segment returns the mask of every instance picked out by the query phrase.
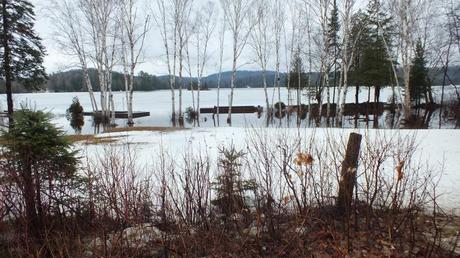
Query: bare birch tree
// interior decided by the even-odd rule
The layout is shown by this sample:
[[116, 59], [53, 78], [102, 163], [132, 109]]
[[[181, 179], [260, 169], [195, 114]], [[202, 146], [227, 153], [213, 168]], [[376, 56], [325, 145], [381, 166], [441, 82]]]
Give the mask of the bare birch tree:
[[169, 76], [169, 84], [171, 92], [171, 120], [174, 126], [176, 122], [175, 93], [176, 54], [176, 29], [174, 23], [170, 19], [170, 17], [174, 17], [174, 12], [171, 12], [172, 6], [169, 0], [156, 0], [156, 6], [154, 7], [155, 11], [152, 10], [153, 17], [159, 29], [160, 33], [163, 43], [165, 54], [167, 68]]
[[359, 36], [354, 39], [354, 42], [350, 43], [351, 35], [351, 19], [354, 14], [353, 12], [353, 8], [355, 4], [356, 0], [344, 0], [341, 15], [342, 30], [341, 59], [341, 69], [342, 67], [341, 76], [341, 82], [338, 89], [337, 122], [341, 124], [344, 113], [348, 88], [348, 80], [349, 70], [352, 64], [354, 53], [354, 46], [356, 45], [356, 41], [359, 40]]
[[231, 124], [231, 119], [233, 100], [235, 83], [237, 78], [236, 79], [236, 74], [238, 66], [238, 60], [244, 49], [247, 43], [250, 34], [255, 24], [251, 24], [248, 17], [251, 13], [251, 9], [253, 5], [254, 0], [220, 0], [226, 19], [226, 21], [231, 32], [232, 44], [233, 57], [232, 68], [231, 87], [231, 91], [229, 99], [229, 110], [228, 114], [227, 123]]
[[404, 86], [404, 115], [406, 120], [410, 120], [411, 113], [410, 78], [412, 60], [414, 55], [414, 48], [417, 36], [417, 23], [419, 20], [421, 13], [421, 9], [426, 4], [424, 0], [391, 0], [389, 3], [389, 8], [396, 19], [398, 25], [399, 47], [400, 57], [403, 70]]
[[252, 48], [258, 64], [262, 70], [262, 74], [263, 86], [265, 97], [267, 116], [268, 117], [270, 113], [270, 106], [267, 88], [267, 80], [266, 76], [267, 68], [271, 52], [272, 43], [269, 39], [269, 30], [271, 25], [269, 20], [274, 17], [270, 17], [270, 12], [269, 5], [267, 5], [266, 1], [260, 0], [255, 2], [255, 13], [251, 16], [252, 21], [255, 25], [250, 35], [251, 40], [249, 44]]
[[329, 8], [331, 3], [330, 0], [317, 0], [319, 25], [320, 30], [320, 34], [319, 39], [317, 43], [318, 50], [320, 51], [321, 75], [321, 81], [319, 97], [319, 118], [321, 119], [323, 99], [323, 91], [326, 90], [327, 112], [327, 118], [330, 114], [330, 100], [329, 73], [330, 69], [331, 57], [329, 52], [330, 50], [328, 46], [328, 21]]
[[187, 30], [188, 23], [190, 22], [190, 17], [192, 9], [193, 0], [174, 0], [174, 20], [175, 34], [177, 35], [178, 41], [176, 47], [178, 48], [174, 51], [178, 54], [179, 70], [179, 124], [183, 125], [184, 121], [183, 104], [183, 81], [184, 59], [184, 51], [186, 44], [188, 44], [190, 34]]
[[205, 5], [200, 7], [196, 17], [199, 17], [197, 24], [196, 43], [196, 50], [197, 72], [197, 114], [199, 120], [200, 112], [200, 93], [202, 84], [202, 80], [207, 63], [209, 59], [209, 55], [208, 51], [209, 43], [214, 31], [216, 24], [215, 14], [216, 10], [214, 2], [209, 1], [205, 3]]
[[[284, 41], [285, 67], [287, 72], [286, 85], [288, 96], [287, 105], [290, 106], [291, 104], [291, 73], [289, 72], [291, 69], [291, 65], [293, 61], [298, 39], [297, 31], [298, 26], [300, 26], [299, 21], [301, 16], [299, 12], [298, 4], [295, 2], [291, 2], [288, 4], [289, 10], [289, 14], [291, 18], [290, 24], [290, 28], [289, 35], [287, 29], [284, 30], [283, 37]], [[289, 120], [290, 114], [288, 111], [288, 118]], [[295, 18], [293, 17], [297, 17], [297, 21]]]
[[280, 74], [281, 52], [280, 54], [282, 43], [282, 34], [285, 27], [285, 22], [286, 16], [282, 4], [283, 0], [274, 0], [271, 10], [272, 12], [272, 16], [273, 20], [272, 27], [274, 35], [275, 62], [275, 79], [274, 86], [278, 91], [278, 102], [281, 102], [281, 81]]
[[114, 114], [113, 96], [111, 92], [111, 75], [114, 64], [115, 48], [116, 28], [114, 16], [116, 5], [116, 0], [102, 0], [98, 1], [84, 0], [80, 0], [79, 5], [89, 25], [89, 33], [93, 46], [93, 54], [92, 58], [98, 71], [99, 85], [100, 86], [101, 108], [102, 118], [105, 119]]
[[52, 23], [56, 30], [56, 39], [61, 49], [68, 55], [77, 58], [83, 75], [83, 82], [89, 94], [91, 104], [93, 112], [98, 112], [98, 106], [95, 98], [91, 81], [89, 75], [88, 59], [89, 57], [86, 34], [86, 25], [82, 19], [81, 11], [75, 3], [75, 2], [67, 0], [60, 1], [52, 1], [53, 8], [50, 7]]
[[134, 124], [133, 115], [133, 104], [134, 82], [134, 76], [135, 70], [139, 62], [139, 58], [142, 52], [144, 46], [145, 38], [149, 28], [149, 18], [148, 14], [143, 20], [142, 23], [139, 23], [139, 14], [139, 10], [136, 5], [137, 0], [122, 0], [120, 3], [120, 20], [122, 26], [120, 36], [122, 44], [122, 63], [123, 67], [126, 96], [127, 109], [128, 113], [128, 124]]
[[220, 92], [222, 76], [223, 59], [224, 53], [224, 44], [226, 28], [226, 18], [224, 17], [221, 23], [221, 28], [219, 34], [219, 70], [218, 74], [217, 91], [217, 111], [216, 109], [218, 125], [220, 125]]

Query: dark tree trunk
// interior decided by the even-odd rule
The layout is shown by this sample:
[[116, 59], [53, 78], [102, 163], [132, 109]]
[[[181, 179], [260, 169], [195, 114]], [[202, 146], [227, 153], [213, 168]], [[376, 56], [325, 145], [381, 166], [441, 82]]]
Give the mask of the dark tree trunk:
[[4, 71], [7, 100], [7, 104], [9, 120], [10, 127], [13, 123], [13, 110], [12, 87], [12, 83], [11, 58], [11, 50], [9, 44], [9, 31], [7, 15], [8, 15], [7, 10], [7, 0], [2, 0], [2, 12], [3, 34], [2, 43], [4, 51], [3, 69]]
[[358, 104], [359, 104], [359, 88], [358, 83], [355, 87], [355, 103]]
[[30, 234], [36, 242], [40, 237], [39, 228], [40, 225], [38, 217], [35, 196], [35, 192], [33, 180], [32, 169], [32, 165], [30, 164], [30, 160], [26, 159], [24, 163], [26, 168], [22, 171], [23, 181], [23, 193], [25, 202], [25, 206], [27, 223], [27, 229]]
[[339, 190], [337, 202], [337, 208], [345, 214], [346, 212], [348, 213], [350, 209], [354, 188], [356, 181], [357, 168], [358, 164], [360, 147], [362, 138], [362, 135], [354, 133], [351, 133], [348, 142], [344, 160], [342, 163], [341, 174], [341, 178], [339, 184]]
[[434, 99], [433, 96], [431, 87], [428, 91], [429, 102], [432, 104], [434, 103]]
[[380, 95], [381, 87], [379, 86], [375, 86], [375, 91], [374, 93], [375, 97], [375, 101], [376, 103], [380, 102]]

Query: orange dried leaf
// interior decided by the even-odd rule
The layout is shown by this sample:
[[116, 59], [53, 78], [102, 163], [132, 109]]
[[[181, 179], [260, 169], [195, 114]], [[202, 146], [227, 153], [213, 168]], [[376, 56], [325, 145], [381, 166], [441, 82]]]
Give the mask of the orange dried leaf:
[[398, 165], [396, 167], [397, 177], [397, 181], [401, 181], [403, 179], [404, 175], [403, 169], [404, 165], [404, 161], [400, 161]]

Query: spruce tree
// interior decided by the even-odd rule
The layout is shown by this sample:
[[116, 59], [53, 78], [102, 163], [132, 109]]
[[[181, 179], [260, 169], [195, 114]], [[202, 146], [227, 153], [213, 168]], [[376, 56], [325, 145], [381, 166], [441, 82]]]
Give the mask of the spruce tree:
[[380, 90], [382, 87], [391, 83], [392, 75], [392, 63], [389, 51], [391, 47], [393, 31], [392, 19], [386, 13], [382, 11], [381, 5], [378, 0], [374, 0], [369, 3], [368, 9], [365, 14], [359, 18], [363, 20], [357, 23], [366, 26], [361, 30], [359, 49], [357, 56], [359, 62], [355, 63], [353, 79], [370, 88], [372, 85], [375, 89], [374, 101], [379, 102], [380, 100]]
[[29, 89], [37, 89], [46, 80], [46, 74], [43, 65], [43, 60], [45, 53], [44, 47], [41, 43], [41, 38], [37, 36], [33, 28], [35, 20], [34, 6], [29, 1], [23, 0], [2, 0], [1, 11], [2, 16], [0, 20], [1, 26], [0, 35], [1, 43], [0, 54], [3, 62], [0, 74], [5, 83], [7, 98], [8, 112], [11, 126], [12, 122], [13, 104], [12, 95], [12, 82], [16, 81], [20, 83], [25, 87]]
[[332, 62], [331, 67], [333, 67], [334, 74], [333, 75], [333, 81], [334, 91], [333, 102], [335, 98], [335, 88], [337, 84], [337, 69], [338, 61], [340, 53], [339, 34], [340, 27], [339, 18], [338, 6], [337, 5], [336, 0], [334, 0], [333, 5], [328, 24], [328, 51], [332, 58]]
[[411, 92], [410, 95], [412, 100], [416, 102], [417, 106], [421, 101], [424, 97], [426, 104], [433, 102], [431, 95], [431, 87], [428, 76], [428, 70], [426, 67], [425, 52], [421, 40], [418, 40], [416, 45], [415, 56], [412, 65], [410, 77]]
[[29, 236], [29, 244], [38, 244], [41, 248], [50, 229], [46, 224], [45, 218], [66, 207], [75, 201], [73, 197], [62, 194], [71, 193], [78, 189], [82, 179], [77, 173], [77, 152], [73, 150], [63, 131], [58, 128], [51, 122], [52, 118], [51, 114], [40, 111], [33, 111], [23, 107], [14, 113], [14, 126], [6, 130], [1, 130], [4, 144], [1, 154], [5, 161], [0, 164], [2, 183], [11, 182], [16, 185], [24, 205], [25, 225], [25, 231]]

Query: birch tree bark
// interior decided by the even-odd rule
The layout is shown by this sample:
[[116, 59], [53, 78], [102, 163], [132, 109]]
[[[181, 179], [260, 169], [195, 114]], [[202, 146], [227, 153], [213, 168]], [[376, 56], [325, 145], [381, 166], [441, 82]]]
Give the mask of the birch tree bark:
[[231, 90], [229, 101], [229, 111], [227, 121], [227, 123], [231, 124], [231, 120], [233, 100], [235, 84], [237, 75], [236, 74], [238, 66], [238, 60], [244, 49], [247, 43], [249, 35], [255, 24], [251, 24], [248, 18], [251, 12], [252, 7], [254, 2], [253, 0], [220, 0], [221, 4], [225, 14], [226, 21], [228, 25], [231, 32], [232, 40], [232, 50], [233, 54], [232, 63]]
[[127, 109], [128, 113], [128, 124], [130, 125], [134, 124], [133, 115], [133, 104], [134, 82], [134, 76], [135, 70], [139, 62], [139, 58], [142, 52], [144, 46], [145, 38], [149, 28], [149, 16], [145, 17], [142, 23], [139, 23], [139, 11], [136, 5], [137, 0], [123, 0], [119, 3], [121, 4], [120, 20], [121, 18], [122, 31], [121, 36], [123, 56], [122, 61], [123, 61], [125, 85]]
[[176, 29], [175, 34], [178, 38], [178, 44], [176, 45], [177, 49], [176, 48], [175, 53], [177, 50], [179, 65], [179, 124], [182, 126], [184, 122], [183, 109], [183, 81], [184, 59], [184, 50], [185, 46], [188, 42], [190, 33], [187, 32], [187, 26], [190, 21], [190, 16], [192, 8], [193, 0], [174, 0], [173, 3], [174, 3], [175, 15], [174, 23]]
[[274, 18], [269, 16], [270, 11], [269, 6], [264, 0], [259, 0], [254, 3], [256, 4], [255, 11], [251, 18], [255, 26], [250, 35], [251, 40], [249, 44], [252, 48], [258, 64], [262, 70], [263, 89], [264, 89], [265, 98], [267, 114], [268, 119], [270, 111], [270, 106], [267, 88], [267, 80], [266, 75], [267, 71], [267, 67], [271, 53], [272, 42], [269, 41], [269, 31], [270, 23], [269, 19]]
[[422, 8], [426, 5], [425, 0], [392, 0], [388, 2], [390, 10], [397, 21], [399, 30], [398, 32], [399, 40], [399, 49], [402, 67], [403, 69], [404, 93], [404, 101], [403, 108], [405, 120], [408, 121], [411, 119], [411, 98], [410, 91], [411, 87], [410, 82], [411, 65], [414, 54], [414, 43], [417, 36], [417, 23], [421, 21]]
[[217, 111], [216, 109], [217, 117], [217, 121], [218, 127], [220, 124], [220, 93], [222, 74], [223, 59], [224, 51], [224, 44], [226, 28], [226, 25], [225, 16], [222, 22], [222, 26], [219, 35], [219, 70], [217, 86]]
[[93, 112], [97, 112], [98, 108], [88, 70], [88, 59], [89, 54], [87, 51], [88, 46], [85, 36], [86, 25], [82, 20], [83, 15], [78, 7], [75, 3], [68, 0], [63, 0], [61, 1], [53, 1], [52, 3], [55, 8], [51, 9], [51, 19], [56, 31], [56, 39], [61, 49], [66, 54], [72, 57], [76, 57], [79, 61], [79, 67], [81, 68], [83, 77], [83, 82], [88, 92]]
[[[156, 0], [156, 11], [152, 11], [155, 22], [158, 26], [163, 43], [165, 54], [167, 68], [169, 76], [169, 83], [171, 94], [171, 120], [174, 126], [176, 122], [175, 93], [175, 70], [176, 56], [175, 52], [176, 46], [176, 29], [174, 25], [168, 18], [175, 16], [174, 12], [172, 13], [168, 11], [172, 9], [172, 5], [168, 5], [166, 0]], [[170, 42], [171, 33], [173, 36], [173, 42]], [[171, 53], [173, 56], [171, 59]]]
[[[356, 43], [350, 44], [351, 28], [351, 19], [353, 15], [353, 8], [356, 0], [345, 0], [343, 3], [343, 7], [341, 15], [342, 25], [342, 40], [341, 65], [342, 69], [341, 76], [341, 84], [339, 84], [338, 95], [338, 106], [336, 121], [341, 126], [345, 108], [346, 101], [346, 97], [348, 90], [348, 78], [349, 70], [352, 64], [354, 49], [353, 49]], [[359, 40], [359, 36], [358, 36], [356, 40]], [[351, 50], [348, 48], [352, 47]]]
[[[278, 92], [278, 102], [281, 103], [281, 87], [280, 70], [281, 54], [280, 56], [281, 46], [282, 34], [285, 27], [285, 13], [283, 8], [281, 4], [283, 0], [274, 0], [274, 5], [273, 3], [272, 10], [273, 22], [272, 27], [274, 35], [275, 43], [274, 41], [275, 53], [275, 81], [274, 85]], [[281, 118], [281, 109], [279, 115]]]
[[198, 76], [197, 81], [198, 81], [197, 104], [197, 114], [199, 120], [200, 112], [200, 95], [202, 80], [207, 63], [209, 59], [208, 48], [210, 41], [216, 26], [215, 11], [215, 6], [213, 2], [209, 1], [200, 9], [203, 10], [197, 14], [202, 18], [198, 24], [198, 33], [196, 34], [197, 48], [197, 70]]
[[[113, 121], [114, 108], [111, 91], [111, 75], [115, 60], [115, 48], [116, 28], [114, 16], [116, 8], [116, 0], [102, 0], [98, 1], [84, 0], [79, 0], [79, 5], [89, 25], [89, 32], [91, 40], [93, 44], [93, 54], [92, 59], [97, 69], [98, 73], [101, 102], [100, 104], [101, 108], [102, 119], [105, 120], [111, 117]], [[110, 45], [110, 39], [114, 40]]]

